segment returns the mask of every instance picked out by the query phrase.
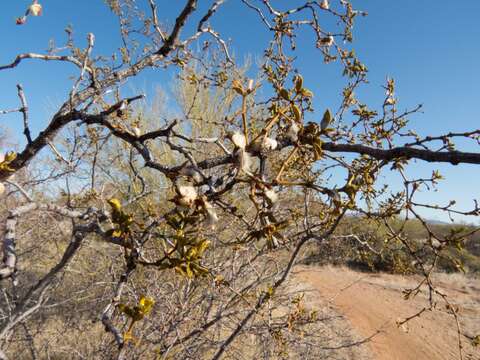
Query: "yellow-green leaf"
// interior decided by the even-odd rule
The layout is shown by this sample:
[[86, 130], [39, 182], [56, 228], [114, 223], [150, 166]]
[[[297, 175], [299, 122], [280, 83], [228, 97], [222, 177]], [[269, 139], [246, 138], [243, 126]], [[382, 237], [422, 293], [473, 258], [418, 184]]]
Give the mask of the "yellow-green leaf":
[[313, 97], [313, 94], [309, 89], [303, 88], [301, 92], [302, 96], [309, 98]]
[[119, 211], [121, 210], [121, 204], [119, 200], [115, 198], [113, 198], [108, 200], [108, 203], [114, 210]]
[[149, 297], [141, 296], [140, 300], [139, 301], [139, 308], [143, 315], [148, 315], [151, 311], [155, 302], [153, 298]]

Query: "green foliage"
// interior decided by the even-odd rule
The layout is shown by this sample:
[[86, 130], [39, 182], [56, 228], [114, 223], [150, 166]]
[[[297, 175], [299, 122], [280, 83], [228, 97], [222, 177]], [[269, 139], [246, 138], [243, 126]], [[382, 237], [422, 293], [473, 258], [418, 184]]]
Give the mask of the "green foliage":
[[119, 304], [118, 307], [119, 311], [120, 311], [129, 317], [134, 323], [141, 320], [150, 313], [155, 303], [154, 299], [150, 297], [141, 296], [137, 305], [131, 307], [127, 305], [123, 304]]
[[121, 237], [126, 238], [130, 234], [131, 230], [131, 226], [133, 222], [133, 218], [132, 215], [125, 213], [122, 209], [121, 202], [117, 199], [113, 198], [108, 200], [108, 204], [112, 207], [112, 222], [114, 223], [115, 227], [107, 232], [107, 236], [117, 237]]
[[119, 311], [127, 316], [130, 320], [130, 324], [127, 331], [123, 335], [124, 343], [135, 339], [132, 333], [134, 325], [148, 315], [151, 311], [155, 303], [154, 299], [150, 297], [141, 296], [137, 305], [131, 307], [127, 305], [120, 303], [117, 307]]
[[[358, 269], [403, 274], [412, 274], [418, 272], [417, 264], [419, 259], [429, 266], [435, 257], [427, 243], [428, 233], [420, 221], [412, 220], [405, 222], [397, 218], [389, 221], [390, 226], [394, 229], [402, 229], [402, 233], [408, 242], [410, 249], [406, 248], [405, 244], [397, 239], [392, 239], [387, 228], [361, 217], [349, 217], [341, 223], [336, 235], [355, 234], [365, 242], [363, 244], [352, 238], [333, 236], [331, 240], [323, 243], [315, 249], [311, 251], [305, 260], [306, 263], [313, 263], [343, 265], [348, 265]], [[446, 245], [444, 249], [440, 251], [436, 264], [436, 270], [450, 272], [466, 272], [475, 276], [480, 275], [480, 236], [476, 233], [468, 235], [475, 227], [452, 225], [431, 225], [431, 229], [435, 235], [444, 240]], [[415, 256], [409, 251], [415, 250]], [[372, 249], [378, 251], [373, 253]]]

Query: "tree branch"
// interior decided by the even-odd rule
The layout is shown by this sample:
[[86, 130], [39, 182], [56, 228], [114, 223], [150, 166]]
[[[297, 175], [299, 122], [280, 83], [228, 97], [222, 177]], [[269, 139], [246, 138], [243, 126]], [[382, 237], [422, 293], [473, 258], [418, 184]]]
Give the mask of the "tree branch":
[[[50, 55], [46, 55], [34, 53], [26, 53], [18, 55], [12, 63], [6, 65], [0, 66], [0, 71], [13, 68], [19, 65], [22, 60], [27, 59], [37, 59], [47, 61], [61, 61], [70, 62], [74, 64], [80, 68], [82, 68], [82, 63], [75, 58], [71, 56]], [[91, 73], [92, 69], [87, 67], [86, 70]]]
[[[287, 265], [279, 279], [273, 284], [271, 288], [273, 292], [282, 285], [290, 273], [296, 261], [297, 256], [304, 245], [311, 239], [315, 239], [321, 241], [329, 237], [334, 232], [346, 212], [346, 208], [337, 218], [330, 228], [320, 235], [316, 235], [309, 233], [302, 238], [297, 245], [294, 250]], [[237, 326], [236, 328], [224, 342], [212, 358], [212, 360], [219, 360], [227, 348], [240, 333], [244, 327], [255, 313], [257, 313], [262, 307], [271, 297], [271, 293], [264, 292], [259, 298], [255, 306], [244, 318]]]
[[423, 160], [429, 162], [440, 162], [449, 163], [456, 165], [461, 163], [480, 164], [480, 153], [473, 153], [456, 151], [440, 152], [403, 146], [390, 149], [381, 149], [355, 144], [347, 144], [323, 143], [322, 149], [328, 151], [335, 152], [358, 153], [356, 154], [368, 155], [378, 160], [382, 160], [389, 161], [400, 158], [417, 159]]

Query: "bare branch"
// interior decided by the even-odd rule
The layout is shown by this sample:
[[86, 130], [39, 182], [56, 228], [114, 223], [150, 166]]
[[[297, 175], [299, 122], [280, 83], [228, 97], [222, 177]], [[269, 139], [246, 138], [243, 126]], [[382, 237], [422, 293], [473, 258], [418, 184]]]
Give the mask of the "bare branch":
[[19, 111], [22, 113], [23, 117], [24, 130], [24, 134], [27, 139], [28, 144], [31, 144], [32, 142], [29, 126], [28, 115], [28, 108], [26, 99], [23, 88], [21, 84], [17, 84], [18, 94], [22, 106]]
[[184, 26], [188, 18], [196, 9], [197, 4], [197, 0], [188, 0], [184, 8], [180, 14], [177, 18], [173, 29], [169, 36], [166, 40], [162, 47], [158, 50], [157, 54], [165, 56], [173, 49], [182, 29]]
[[[83, 81], [85, 73], [87, 70], [88, 65], [90, 58], [90, 57], [94, 44], [95, 36], [91, 33], [89, 33], [87, 37], [88, 44], [87, 48], [85, 52], [84, 59], [82, 65], [80, 74], [78, 78], [74, 84], [72, 90], [70, 94], [70, 101], [73, 102], [73, 97], [76, 93], [79, 85]], [[72, 104], [72, 109], [73, 107], [73, 103]]]
[[[33, 53], [25, 53], [17, 56], [13, 62], [7, 65], [0, 66], [0, 70], [10, 69], [15, 67], [20, 64], [21, 61], [25, 59], [37, 59], [45, 61], [58, 61], [71, 62], [77, 66], [81, 69], [83, 64], [75, 58], [71, 56], [50, 55], [46, 55]], [[87, 67], [86, 70], [92, 74], [92, 69]]]

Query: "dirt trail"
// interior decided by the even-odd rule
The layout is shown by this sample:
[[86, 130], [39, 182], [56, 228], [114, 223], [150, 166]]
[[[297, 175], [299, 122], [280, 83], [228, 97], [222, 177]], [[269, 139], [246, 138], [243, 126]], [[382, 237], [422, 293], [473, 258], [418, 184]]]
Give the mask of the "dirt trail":
[[[425, 300], [420, 298], [408, 301], [403, 300], [401, 289], [413, 284], [414, 279], [403, 278], [398, 276], [369, 274], [355, 272], [350, 270], [327, 267], [309, 267], [305, 266], [296, 268], [295, 277], [312, 285], [323, 299], [327, 299], [350, 323], [354, 331], [362, 338], [366, 338], [376, 334], [367, 344], [374, 359], [383, 360], [447, 360], [459, 358], [456, 327], [453, 318], [444, 311], [426, 312], [419, 318], [412, 319], [403, 329], [396, 326], [396, 320], [411, 316], [426, 305]], [[471, 291], [451, 289], [446, 290], [455, 300], [465, 306], [465, 313], [471, 317], [473, 326], [478, 326], [479, 321], [480, 303], [478, 288], [473, 287]], [[464, 359], [480, 360], [480, 350], [472, 348], [467, 342], [464, 347]], [[475, 331], [479, 329], [469, 329]]]

